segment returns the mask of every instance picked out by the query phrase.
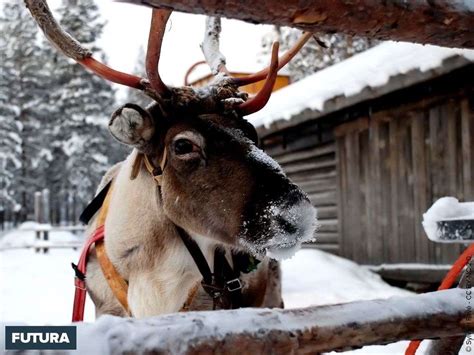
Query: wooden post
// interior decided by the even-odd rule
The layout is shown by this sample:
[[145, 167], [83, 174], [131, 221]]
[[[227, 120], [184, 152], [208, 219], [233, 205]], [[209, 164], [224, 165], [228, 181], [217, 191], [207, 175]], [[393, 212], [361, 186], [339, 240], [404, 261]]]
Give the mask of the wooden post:
[[[42, 222], [42, 205], [41, 201], [42, 195], [41, 197], [41, 192], [37, 191], [34, 195], [34, 212], [35, 222], [39, 224], [43, 223]], [[40, 241], [42, 232], [40, 230], [36, 230], [35, 235], [36, 233], [36, 241]], [[40, 252], [40, 248], [35, 248], [35, 252], [38, 253]]]
[[73, 201], [72, 194], [71, 190], [68, 190], [67, 197], [67, 225], [69, 225], [72, 223], [73, 219], [73, 211], [74, 205]]
[[[51, 225], [50, 202], [50, 193], [49, 189], [43, 189], [42, 192], [42, 207], [43, 217], [42, 215], [43, 223], [46, 224]], [[43, 240], [48, 242], [49, 238], [49, 230], [44, 230], [43, 233]], [[44, 249], [43, 247], [43, 253], [47, 254], [49, 250], [50, 249], [45, 247]]]
[[35, 222], [38, 223], [42, 223], [42, 203], [41, 199], [42, 195], [41, 192], [37, 191], [34, 195], [34, 210]]
[[62, 226], [67, 224], [67, 204], [66, 193], [64, 190], [60, 190], [60, 198], [58, 202], [59, 214], [59, 224]]
[[71, 224], [74, 225], [76, 224], [77, 220], [77, 195], [75, 190], [74, 193], [72, 197], [72, 213]]
[[50, 199], [50, 193], [49, 189], [43, 189], [42, 192], [42, 203], [43, 219], [42, 223], [51, 224], [51, 218]]

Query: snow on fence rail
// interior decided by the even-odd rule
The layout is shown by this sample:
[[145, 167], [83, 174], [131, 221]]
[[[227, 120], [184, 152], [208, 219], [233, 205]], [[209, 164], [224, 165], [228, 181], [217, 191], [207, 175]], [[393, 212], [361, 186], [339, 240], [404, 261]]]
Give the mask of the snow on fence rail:
[[211, 354], [218, 348], [220, 353], [266, 353], [271, 352], [275, 354], [302, 353], [314, 353], [357, 348], [367, 345], [386, 344], [401, 340], [446, 337], [461, 335], [474, 331], [474, 323], [468, 300], [474, 289], [455, 289], [408, 297], [398, 297], [382, 300], [361, 301], [351, 303], [286, 310], [276, 309], [246, 309], [219, 311], [179, 313], [145, 319], [120, 318], [111, 316], [103, 316], [94, 323], [78, 323], [78, 350], [89, 354], [100, 353], [131, 352], [148, 352], [180, 354]]
[[[34, 218], [35, 222], [25, 222], [18, 228], [23, 232], [33, 232], [35, 237], [21, 238], [8, 238], [8, 240], [4, 240], [3, 235], [0, 244], [0, 251], [16, 249], [25, 249], [34, 248], [37, 253], [41, 252], [48, 253], [50, 248], [71, 248], [75, 250], [81, 247], [84, 241], [79, 238], [70, 238], [74, 236], [64, 236], [64, 238], [54, 238], [53, 242], [50, 237], [50, 233], [63, 232], [70, 232], [73, 234], [81, 234], [85, 231], [85, 227], [80, 225], [66, 226], [51, 226], [50, 192], [47, 188], [43, 190], [35, 192], [34, 197]], [[8, 236], [8, 233], [3, 234]]]

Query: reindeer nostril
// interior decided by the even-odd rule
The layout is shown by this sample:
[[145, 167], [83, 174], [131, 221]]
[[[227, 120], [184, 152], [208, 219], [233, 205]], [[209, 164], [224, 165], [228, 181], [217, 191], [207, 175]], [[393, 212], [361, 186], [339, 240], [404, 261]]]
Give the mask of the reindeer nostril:
[[278, 216], [277, 215], [276, 220], [282, 229], [283, 228], [287, 233], [291, 234], [295, 234], [296, 233], [298, 229], [297, 225], [293, 222], [289, 221], [283, 217], [282, 216]]

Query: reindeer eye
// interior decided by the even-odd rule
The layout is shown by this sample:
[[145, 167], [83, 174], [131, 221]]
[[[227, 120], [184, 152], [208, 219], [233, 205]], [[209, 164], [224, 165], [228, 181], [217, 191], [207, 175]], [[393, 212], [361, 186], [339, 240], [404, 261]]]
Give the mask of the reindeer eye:
[[175, 141], [174, 146], [174, 150], [177, 155], [182, 155], [190, 153], [194, 151], [194, 145], [190, 140], [186, 139], [179, 139]]

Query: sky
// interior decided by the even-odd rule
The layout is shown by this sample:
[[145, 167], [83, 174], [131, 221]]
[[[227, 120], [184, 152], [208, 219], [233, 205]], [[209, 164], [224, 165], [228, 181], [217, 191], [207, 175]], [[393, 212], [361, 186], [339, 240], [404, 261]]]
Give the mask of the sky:
[[[140, 47], [146, 48], [151, 14], [151, 9], [141, 6], [115, 2], [111, 0], [96, 0], [101, 9], [102, 17], [107, 23], [99, 44], [104, 50], [108, 57], [109, 65], [115, 69], [127, 72], [134, 72]], [[203, 39], [205, 16], [180, 13], [173, 13], [170, 18], [164, 40], [160, 62], [160, 73], [165, 83], [175, 86], [182, 85], [186, 70], [194, 63], [204, 58], [199, 46]], [[227, 67], [231, 70], [244, 70], [248, 68], [255, 70], [261, 67], [264, 63], [257, 65], [258, 54], [261, 50], [261, 36], [271, 30], [271, 25], [254, 25], [239, 21], [222, 19], [221, 50], [227, 59]], [[60, 4], [61, 0], [49, 0], [50, 6], [53, 10]]]

